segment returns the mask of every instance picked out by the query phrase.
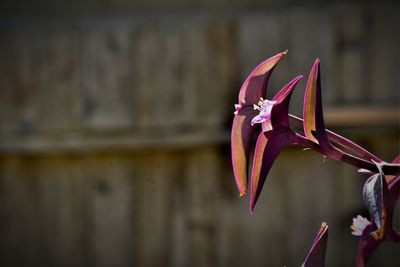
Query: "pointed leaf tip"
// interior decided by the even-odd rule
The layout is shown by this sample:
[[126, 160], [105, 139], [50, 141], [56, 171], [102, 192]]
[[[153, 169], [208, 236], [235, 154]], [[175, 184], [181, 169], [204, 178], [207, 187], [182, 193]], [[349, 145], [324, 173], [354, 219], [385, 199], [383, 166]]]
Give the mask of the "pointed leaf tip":
[[289, 104], [293, 91], [298, 83], [302, 78], [301, 74], [293, 79], [288, 83], [274, 96], [273, 101], [275, 101], [278, 103], [272, 108], [271, 115], [271, 122], [273, 128], [281, 127], [288, 128], [289, 126]]
[[304, 267], [321, 267], [325, 266], [325, 257], [327, 244], [328, 234], [328, 225], [324, 222], [323, 221], [319, 230], [310, 250], [303, 264]]
[[309, 75], [304, 96], [303, 117], [303, 123], [304, 133], [307, 138], [308, 139], [316, 143], [319, 143], [321, 147], [324, 151], [329, 151], [332, 147], [327, 137], [323, 115], [322, 102], [321, 92], [320, 67], [320, 60], [317, 58], [314, 63]]
[[276, 94], [272, 100], [273, 101], [277, 101], [278, 104], [283, 102], [293, 91], [298, 83], [303, 77], [302, 75], [299, 75], [294, 78], [288, 83]]
[[317, 140], [312, 133], [316, 131], [316, 117], [317, 93], [318, 87], [320, 83], [319, 78], [319, 68], [320, 62], [318, 58], [317, 58], [314, 63], [309, 75], [304, 96], [303, 119], [304, 119], [303, 123], [305, 135], [308, 139], [317, 143], [319, 142]]
[[275, 67], [278, 63], [288, 51], [284, 51], [260, 63], [250, 74], [246, 79], [241, 88], [239, 94], [239, 99], [238, 97], [239, 104], [246, 105], [251, 105], [258, 102], [261, 97], [265, 97], [266, 95], [267, 84], [271, 74]]

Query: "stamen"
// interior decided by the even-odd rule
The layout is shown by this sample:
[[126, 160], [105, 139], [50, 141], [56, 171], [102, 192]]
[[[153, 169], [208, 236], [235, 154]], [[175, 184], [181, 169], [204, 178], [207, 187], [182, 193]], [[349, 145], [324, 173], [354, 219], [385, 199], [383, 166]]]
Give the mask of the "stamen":
[[262, 111], [263, 107], [263, 103], [259, 102], [257, 106], [257, 104], [253, 104], [254, 111], [255, 110]]

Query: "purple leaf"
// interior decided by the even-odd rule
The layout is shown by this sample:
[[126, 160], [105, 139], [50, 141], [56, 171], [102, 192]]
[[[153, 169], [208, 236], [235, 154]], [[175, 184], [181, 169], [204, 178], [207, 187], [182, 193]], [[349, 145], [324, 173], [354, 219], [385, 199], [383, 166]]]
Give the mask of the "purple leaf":
[[310, 250], [302, 266], [303, 267], [324, 267], [325, 265], [325, 255], [327, 245], [328, 233], [328, 227], [326, 223], [322, 223], [320, 230], [319, 230]]
[[267, 133], [261, 132], [257, 141], [255, 151], [251, 176], [251, 188], [250, 211], [253, 212], [256, 203], [260, 195], [263, 186], [270, 169], [276, 158], [283, 147], [288, 144], [293, 144], [295, 140], [295, 133], [289, 129], [289, 120], [288, 109], [290, 98], [295, 87], [302, 77], [303, 76], [298, 76], [291, 81], [281, 89], [273, 99], [272, 101], [276, 101], [276, 104], [272, 107], [271, 114], [272, 131], [266, 132]]
[[254, 131], [255, 128], [251, 126], [251, 122], [252, 118], [256, 115], [256, 111], [253, 110], [253, 108], [247, 106], [247, 107], [242, 108], [234, 118], [233, 123], [231, 134], [231, 145], [232, 163], [233, 167], [234, 175], [239, 192], [241, 196], [245, 195], [247, 191], [247, 179], [248, 161], [251, 145], [251, 143]]
[[267, 83], [273, 70], [280, 60], [288, 52], [286, 51], [278, 54], [264, 61], [257, 66], [251, 73], [245, 81], [242, 86], [239, 93], [238, 103], [243, 106], [247, 105], [251, 106], [259, 101], [260, 98], [266, 96]]
[[289, 128], [289, 105], [292, 93], [298, 83], [304, 76], [298, 76], [293, 79], [287, 84], [276, 94], [272, 100], [277, 102], [272, 109], [271, 116], [272, 127], [275, 128], [280, 127], [284, 127]]
[[251, 189], [250, 208], [250, 212], [253, 213], [255, 205], [260, 195], [263, 186], [267, 176], [275, 160], [279, 153], [285, 145], [290, 143], [293, 139], [294, 133], [287, 129], [283, 128], [279, 129], [275, 129], [269, 132], [261, 132], [258, 137], [255, 150], [251, 175]]
[[374, 220], [377, 226], [380, 227], [382, 226], [382, 212], [384, 208], [384, 196], [388, 196], [388, 190], [385, 178], [380, 174], [382, 173], [378, 173], [373, 175], [365, 182], [363, 190], [363, 199], [365, 204], [368, 208], [371, 216]]
[[[400, 233], [394, 228], [392, 223], [394, 210], [395, 206], [400, 194], [400, 176], [398, 176], [388, 182], [390, 176], [383, 176], [382, 167], [385, 163], [376, 163], [379, 173], [372, 176], [366, 181], [363, 191], [363, 197], [369, 209], [372, 218], [371, 220], [371, 224], [366, 227], [360, 239], [358, 249], [356, 267], [363, 267], [367, 264], [368, 260], [377, 247], [384, 241], [391, 241], [400, 242]], [[396, 163], [400, 158], [399, 156], [391, 163]]]
[[[332, 133], [329, 138], [325, 127], [323, 115], [321, 92], [320, 69], [320, 62], [317, 58], [310, 72], [305, 92], [304, 99], [303, 115], [304, 119], [303, 124], [304, 133], [307, 139], [319, 144], [320, 147], [324, 155], [331, 159], [346, 162], [360, 168], [376, 171], [376, 165], [370, 160], [381, 161], [378, 157], [370, 157], [369, 152], [352, 142]], [[383, 167], [385, 171], [389, 171], [393, 173], [400, 172], [399, 166], [384, 165]], [[338, 146], [351, 151], [351, 154], [347, 153], [332, 145], [329, 139], [335, 139]], [[357, 156], [361, 154], [361, 158]]]
[[306, 87], [304, 98], [303, 116], [304, 120], [303, 123], [305, 136], [310, 140], [320, 144], [321, 148], [324, 150], [330, 150], [332, 149], [326, 133], [323, 115], [321, 93], [320, 68], [320, 60], [317, 58], [310, 72], [308, 80]]
[[286, 53], [285, 51], [274, 56], [264, 61], [255, 68], [245, 81], [240, 90], [239, 95], [239, 104], [235, 105], [236, 110], [231, 133], [231, 148], [233, 169], [236, 182], [239, 192], [241, 196], [245, 195], [247, 191], [247, 178], [248, 162], [252, 139], [254, 133], [254, 129], [251, 125], [252, 118], [257, 115], [257, 112], [253, 110], [253, 104], [257, 103], [261, 97], [265, 97], [266, 93], [267, 85], [270, 75], [277, 64]]

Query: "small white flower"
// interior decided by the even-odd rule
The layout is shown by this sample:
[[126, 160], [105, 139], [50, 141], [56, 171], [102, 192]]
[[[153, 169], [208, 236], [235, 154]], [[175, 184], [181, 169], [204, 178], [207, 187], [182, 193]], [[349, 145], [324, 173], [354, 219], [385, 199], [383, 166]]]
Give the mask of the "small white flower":
[[355, 218], [353, 218], [353, 224], [351, 225], [352, 235], [357, 236], [361, 236], [366, 227], [370, 224], [370, 221], [369, 221], [365, 218], [360, 215], [359, 215]]

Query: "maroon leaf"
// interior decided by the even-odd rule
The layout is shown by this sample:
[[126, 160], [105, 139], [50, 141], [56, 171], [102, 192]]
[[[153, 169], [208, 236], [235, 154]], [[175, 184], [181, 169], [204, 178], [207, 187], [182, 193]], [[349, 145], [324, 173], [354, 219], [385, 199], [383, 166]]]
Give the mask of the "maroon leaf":
[[265, 133], [261, 132], [257, 141], [255, 151], [251, 176], [251, 190], [250, 211], [253, 212], [256, 203], [259, 197], [267, 176], [272, 165], [282, 148], [288, 144], [292, 144], [295, 140], [295, 133], [289, 129], [289, 120], [288, 109], [290, 98], [295, 87], [302, 77], [303, 76], [298, 76], [291, 81], [280, 90], [273, 99], [276, 103], [272, 108], [271, 115], [271, 119], [273, 130]]
[[291, 96], [295, 88], [298, 83], [304, 76], [298, 76], [293, 79], [287, 84], [276, 94], [272, 100], [277, 102], [272, 109], [271, 116], [271, 120], [273, 128], [282, 127], [289, 128], [289, 105]]
[[[377, 171], [376, 165], [370, 160], [372, 159], [380, 161], [377, 157], [368, 158], [368, 152], [350, 141], [331, 134], [330, 139], [334, 137], [341, 148], [354, 150], [352, 154], [347, 153], [337, 147], [334, 147], [330, 142], [325, 127], [322, 108], [321, 90], [320, 71], [320, 62], [318, 58], [311, 69], [305, 92], [304, 99], [303, 115], [304, 119], [303, 123], [304, 133], [306, 138], [314, 142], [318, 143], [325, 156], [331, 159], [346, 162], [360, 168]], [[400, 169], [396, 166], [384, 165], [383, 169], [392, 173], [400, 172]], [[358, 157], [357, 155], [362, 155], [362, 158]]]
[[[359, 267], [365, 267], [369, 258], [379, 245], [384, 241], [391, 241], [400, 242], [400, 234], [397, 230], [393, 228], [393, 218], [395, 206], [400, 194], [400, 176], [391, 179], [392, 176], [383, 176], [381, 167], [386, 163], [377, 163], [377, 166], [380, 172], [372, 176], [367, 180], [366, 184], [370, 183], [372, 185], [370, 181], [371, 179], [375, 179], [378, 186], [374, 186], [380, 195], [379, 199], [379, 203], [375, 204], [381, 208], [377, 212], [369, 206], [372, 205], [367, 204], [372, 217], [371, 221], [372, 223], [365, 228], [359, 242], [356, 266]], [[399, 155], [392, 163], [397, 163], [400, 159]], [[377, 215], [381, 218], [375, 219]], [[386, 181], [390, 180], [390, 182]]]
[[234, 118], [233, 123], [231, 134], [231, 145], [232, 163], [233, 167], [234, 175], [239, 192], [241, 196], [245, 195], [247, 191], [247, 179], [248, 161], [254, 129], [255, 129], [251, 124], [251, 119], [255, 116], [256, 112], [250, 107], [243, 107]]
[[320, 60], [317, 58], [310, 72], [308, 80], [306, 87], [304, 98], [303, 117], [304, 134], [308, 139], [320, 144], [321, 148], [324, 150], [331, 150], [331, 146], [326, 134], [324, 121], [323, 117], [322, 102], [321, 92], [320, 69]]
[[245, 195], [247, 191], [247, 176], [248, 164], [251, 142], [253, 137], [254, 129], [251, 125], [251, 120], [258, 113], [253, 110], [253, 104], [257, 103], [261, 97], [265, 97], [268, 81], [273, 70], [282, 57], [286, 54], [286, 51], [274, 56], [264, 61], [255, 68], [245, 81], [240, 90], [239, 95], [239, 101], [233, 122], [231, 136], [231, 143], [232, 161], [235, 179], [240, 195]]
[[325, 255], [327, 245], [328, 233], [328, 226], [327, 224], [323, 222], [320, 228], [309, 252], [302, 266], [303, 267], [321, 267], [325, 266]]
[[254, 156], [251, 177], [251, 191], [250, 208], [250, 212], [253, 213], [255, 205], [260, 195], [267, 176], [273, 164], [279, 153], [285, 145], [292, 143], [296, 135], [290, 129], [284, 128], [279, 128], [265, 133], [261, 132], [257, 140]]
[[267, 84], [271, 74], [273, 70], [282, 57], [288, 52], [286, 51], [278, 54], [264, 61], [257, 66], [251, 73], [245, 81], [240, 89], [238, 103], [243, 106], [247, 105], [251, 106], [259, 101], [260, 97], [265, 97], [266, 95]]
[[378, 173], [371, 176], [365, 183], [363, 189], [363, 199], [365, 204], [368, 208], [371, 216], [374, 220], [378, 227], [383, 227], [383, 213], [387, 206], [388, 202], [387, 197], [388, 199], [388, 187], [385, 179], [382, 173]]

